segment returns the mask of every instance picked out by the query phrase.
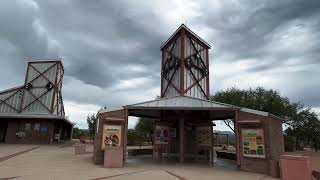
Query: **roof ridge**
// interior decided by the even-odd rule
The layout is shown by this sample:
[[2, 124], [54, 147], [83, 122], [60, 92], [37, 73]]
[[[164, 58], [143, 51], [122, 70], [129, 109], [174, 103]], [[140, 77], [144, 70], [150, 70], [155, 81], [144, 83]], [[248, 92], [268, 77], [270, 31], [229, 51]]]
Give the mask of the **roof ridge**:
[[211, 47], [209, 43], [208, 43], [199, 36], [184, 24], [182, 23], [173, 33], [161, 46], [160, 49], [162, 50], [170, 41], [183, 27], [186, 30], [197, 39], [206, 46], [210, 49]]

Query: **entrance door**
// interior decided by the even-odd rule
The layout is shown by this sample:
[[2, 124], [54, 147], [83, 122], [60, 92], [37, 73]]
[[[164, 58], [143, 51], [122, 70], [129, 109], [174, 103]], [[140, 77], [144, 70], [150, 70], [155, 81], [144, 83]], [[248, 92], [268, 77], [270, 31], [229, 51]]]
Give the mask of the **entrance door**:
[[7, 131], [8, 123], [6, 120], [1, 120], [0, 118], [0, 143], [4, 143], [5, 141], [5, 136]]

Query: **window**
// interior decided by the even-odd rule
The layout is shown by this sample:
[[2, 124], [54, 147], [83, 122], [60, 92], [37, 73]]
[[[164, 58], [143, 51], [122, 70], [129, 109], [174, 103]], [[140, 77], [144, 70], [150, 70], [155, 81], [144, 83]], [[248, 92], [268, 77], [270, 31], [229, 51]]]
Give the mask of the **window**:
[[30, 130], [31, 124], [30, 123], [26, 123], [25, 126], [25, 130]]
[[34, 125], [34, 129], [35, 131], [39, 131], [40, 129], [40, 123], [35, 123]]

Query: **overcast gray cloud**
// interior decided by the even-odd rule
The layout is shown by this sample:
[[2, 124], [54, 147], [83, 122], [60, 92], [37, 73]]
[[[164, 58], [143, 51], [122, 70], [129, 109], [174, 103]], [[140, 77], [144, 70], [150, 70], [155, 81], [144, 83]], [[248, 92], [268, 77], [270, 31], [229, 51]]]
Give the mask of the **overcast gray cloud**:
[[281, 90], [281, 93], [316, 109], [320, 109], [319, 83], [320, 71], [320, 1], [316, 0], [249, 1], [245, 0], [227, 1], [211, 0], [191, 1], [179, 0], [133, 1], [113, 0], [109, 1], [63, 0], [47, 1], [37, 0], [7, 0], [1, 1], [0, 10], [0, 77], [11, 77], [9, 78], [0, 78], [0, 89], [22, 84], [27, 60], [34, 59], [62, 57], [65, 65], [65, 78], [63, 90], [67, 113], [73, 121], [78, 121], [81, 127], [85, 121], [85, 115], [94, 112], [105, 105], [110, 106], [117, 106], [152, 99], [160, 93], [160, 46], [180, 24], [184, 23], [211, 45], [211, 93], [233, 86], [244, 88], [260, 86]]

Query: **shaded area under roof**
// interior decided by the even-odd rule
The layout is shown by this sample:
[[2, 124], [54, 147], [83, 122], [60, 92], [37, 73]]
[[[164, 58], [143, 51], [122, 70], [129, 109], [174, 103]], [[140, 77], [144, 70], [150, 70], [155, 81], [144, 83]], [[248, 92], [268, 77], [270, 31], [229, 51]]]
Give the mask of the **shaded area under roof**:
[[64, 116], [62, 116], [47, 114], [22, 114], [4, 113], [0, 113], [0, 119], [43, 119], [56, 120], [60, 120], [64, 121], [68, 124], [73, 126], [75, 124], [71, 122]]

